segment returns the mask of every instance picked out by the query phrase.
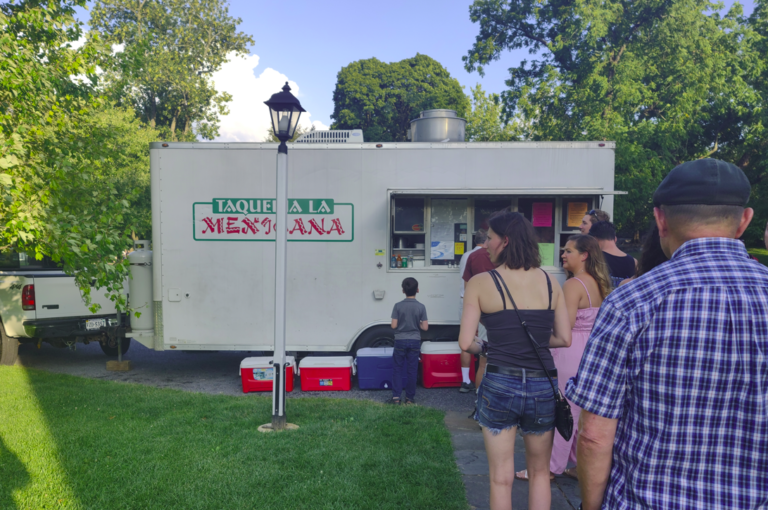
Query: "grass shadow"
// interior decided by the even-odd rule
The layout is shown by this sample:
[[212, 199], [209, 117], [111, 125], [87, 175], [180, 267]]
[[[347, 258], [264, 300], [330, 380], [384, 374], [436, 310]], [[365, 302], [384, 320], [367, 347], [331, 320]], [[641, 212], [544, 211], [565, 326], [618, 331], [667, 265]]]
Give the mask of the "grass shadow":
[[24, 465], [14, 453], [7, 448], [3, 439], [2, 435], [0, 435], [0, 508], [5, 509], [18, 509], [13, 494], [15, 490], [22, 488], [28, 484], [30, 479], [29, 474]]

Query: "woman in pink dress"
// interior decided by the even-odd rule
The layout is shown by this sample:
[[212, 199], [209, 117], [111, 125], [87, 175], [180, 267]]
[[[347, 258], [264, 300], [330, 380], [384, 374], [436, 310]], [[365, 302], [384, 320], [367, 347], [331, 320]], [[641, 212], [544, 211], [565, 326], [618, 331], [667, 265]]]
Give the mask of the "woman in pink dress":
[[[596, 239], [587, 235], [574, 235], [569, 238], [562, 255], [563, 268], [568, 272], [569, 278], [562, 287], [572, 329], [572, 345], [568, 348], [551, 350], [558, 373], [558, 386], [564, 396], [566, 382], [576, 374], [590, 334], [600, 306], [612, 287], [609, 270]], [[569, 462], [576, 463], [576, 449], [580, 408], [569, 401], [574, 421], [574, 433], [569, 441], [564, 440], [559, 434], [555, 434], [550, 463], [551, 478], [556, 474], [563, 474], [576, 478], [576, 468], [566, 469]], [[528, 480], [527, 469], [516, 473], [516, 479]]]

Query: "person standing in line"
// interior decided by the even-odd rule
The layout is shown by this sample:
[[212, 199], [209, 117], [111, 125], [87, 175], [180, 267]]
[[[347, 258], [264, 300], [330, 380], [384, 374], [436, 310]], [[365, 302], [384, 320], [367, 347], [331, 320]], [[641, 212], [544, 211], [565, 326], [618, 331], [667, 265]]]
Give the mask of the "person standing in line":
[[393, 354], [393, 396], [389, 403], [394, 404], [399, 404], [402, 391], [402, 370], [405, 365], [407, 372], [406, 399], [405, 404], [415, 404], [415, 397], [416, 383], [421, 343], [421, 331], [428, 331], [428, 320], [425, 306], [416, 300], [415, 296], [419, 291], [418, 283], [416, 279], [409, 277], [403, 280], [402, 289], [407, 298], [395, 304], [391, 317], [391, 327], [396, 330]]
[[[549, 509], [551, 504], [549, 466], [555, 422], [555, 400], [549, 378], [558, 379], [549, 348], [568, 347], [571, 343], [571, 332], [562, 291], [558, 282], [541, 269], [541, 257], [534, 228], [524, 216], [516, 212], [500, 212], [490, 217], [487, 248], [491, 260], [499, 268], [472, 277], [466, 287], [459, 342], [461, 349], [477, 355], [483, 348], [483, 342], [476, 339], [475, 333], [481, 317], [488, 331], [487, 362], [486, 372], [478, 391], [476, 418], [482, 427], [490, 471], [490, 505], [492, 510], [511, 510], [511, 492], [514, 475], [515, 438], [518, 429], [525, 439], [526, 462], [530, 476], [528, 508], [532, 510]], [[525, 322], [538, 347], [534, 347], [520, 319]]]
[[635, 276], [622, 281], [618, 286], [623, 286], [638, 277], [648, 272], [668, 260], [661, 247], [658, 228], [654, 221], [652, 227], [643, 244], [640, 258], [637, 265]]
[[[567, 272], [569, 278], [562, 287], [570, 321], [572, 343], [568, 349], [552, 349], [552, 355], [558, 374], [558, 386], [564, 396], [567, 381], [576, 374], [593, 325], [601, 304], [607, 295], [613, 290], [608, 269], [596, 239], [587, 235], [574, 235], [569, 237], [562, 256], [562, 266]], [[578, 435], [578, 420], [580, 408], [569, 401], [574, 422], [574, 433], [570, 440], [566, 441], [559, 434], [555, 434], [550, 464], [551, 480], [555, 475], [562, 474], [577, 479], [576, 468], [567, 468], [568, 462], [576, 464], [576, 439]], [[516, 479], [528, 480], [527, 469], [516, 473]]]
[[[461, 281], [459, 319], [460, 321], [462, 315], [464, 294], [466, 283], [463, 277], [468, 258], [471, 254], [479, 250], [485, 250], [487, 238], [487, 232], [483, 229], [479, 229], [474, 236], [475, 247], [470, 251], [465, 252], [460, 259], [459, 274], [462, 275]], [[460, 392], [465, 393], [469, 392], [475, 389], [475, 384], [470, 378], [470, 365], [473, 361], [474, 356], [466, 352], [462, 351], [460, 356], [462, 379], [462, 383], [459, 389]], [[479, 324], [479, 329], [482, 329], [483, 336], [477, 335], [487, 341], [487, 335], [483, 326]]]
[[[468, 257], [466, 266], [462, 272], [462, 277], [465, 286], [473, 276], [493, 270], [497, 266], [492, 262], [487, 249], [487, 232], [486, 237], [485, 249], [476, 251]], [[481, 353], [480, 355], [478, 369], [475, 375], [474, 386], [467, 388], [462, 384], [460, 391], [467, 392], [479, 386], [482, 379], [486, 364], [487, 358]], [[487, 331], [483, 323], [478, 323], [477, 335], [480, 340], [484, 342], [488, 341]], [[465, 353], [471, 359], [472, 354]], [[467, 364], [467, 372], [469, 372], [469, 368]]]
[[567, 384], [566, 397], [582, 408], [577, 451], [577, 462], [583, 509], [761, 509], [768, 503], [768, 334], [768, 268], [750, 260], [743, 244], [737, 240], [747, 228], [755, 212], [746, 206], [750, 196], [750, 182], [739, 167], [716, 159], [702, 159], [675, 166], [653, 194], [654, 212], [663, 251], [671, 259], [610, 294], [603, 303], [576, 377]]
[[594, 224], [591, 229], [589, 235], [597, 239], [604, 256], [605, 261], [609, 268], [613, 286], [617, 288], [623, 280], [633, 277], [636, 273], [637, 260], [619, 249], [616, 245], [616, 232], [612, 223], [605, 221], [601, 221]]
[[590, 233], [591, 228], [594, 223], [601, 221], [610, 221], [610, 216], [604, 211], [597, 209], [591, 209], [583, 218], [581, 224], [579, 227], [580, 232], [586, 235]]

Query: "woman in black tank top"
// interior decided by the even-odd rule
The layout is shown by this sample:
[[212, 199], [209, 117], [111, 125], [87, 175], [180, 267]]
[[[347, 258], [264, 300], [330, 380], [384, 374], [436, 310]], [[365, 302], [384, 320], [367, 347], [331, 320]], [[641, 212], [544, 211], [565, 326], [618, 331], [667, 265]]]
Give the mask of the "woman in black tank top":
[[[548, 348], [569, 347], [571, 340], [570, 322], [560, 285], [540, 268], [541, 262], [535, 231], [529, 221], [519, 213], [499, 212], [489, 218], [488, 251], [492, 262], [498, 266], [496, 270], [473, 277], [466, 285], [459, 343], [464, 351], [477, 354], [484, 348], [475, 336], [478, 323], [482, 321], [488, 331], [488, 365], [478, 392], [476, 418], [482, 426], [489, 463], [491, 486], [491, 506], [493, 510], [511, 508], [511, 486], [514, 479], [514, 446], [517, 429], [524, 435], [529, 479], [529, 508], [548, 508], [551, 500], [549, 466], [554, 430], [554, 394], [548, 376], [556, 379], [557, 374]], [[520, 319], [525, 322], [537, 345], [528, 338]]]

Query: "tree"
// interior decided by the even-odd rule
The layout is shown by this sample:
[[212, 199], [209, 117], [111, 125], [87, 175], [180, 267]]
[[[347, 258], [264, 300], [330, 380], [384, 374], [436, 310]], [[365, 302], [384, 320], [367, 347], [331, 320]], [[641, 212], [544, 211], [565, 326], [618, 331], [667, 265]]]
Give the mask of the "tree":
[[[297, 126], [296, 130], [293, 137], [287, 143], [293, 142], [297, 139], [304, 134], [315, 131], [314, 125], [307, 129], [302, 128], [301, 126]], [[280, 143], [280, 141], [274, 133], [274, 132], [271, 128], [263, 142], [268, 143]]]
[[[136, 155], [125, 143], [125, 133], [135, 131], [135, 125], [120, 121], [133, 112], [117, 111], [96, 95], [96, 65], [104, 62], [104, 48], [94, 36], [80, 49], [72, 49], [70, 43], [81, 38], [82, 28], [73, 18], [74, 6], [85, 6], [85, 0], [30, 0], [0, 5], [0, 115], [0, 243], [2, 248], [26, 251], [39, 259], [47, 255], [60, 263], [68, 274], [73, 275], [86, 301], [90, 303], [91, 282], [95, 281], [97, 288], [105, 288], [120, 310], [127, 309], [122, 287], [128, 275], [128, 265], [122, 253], [129, 246], [128, 235], [133, 230], [131, 200], [138, 196], [127, 180], [115, 175], [115, 166]], [[74, 80], [72, 76], [84, 76], [84, 80]]]
[[231, 99], [231, 94], [217, 93], [210, 79], [211, 75], [220, 69], [229, 56], [247, 54], [247, 46], [254, 43], [251, 37], [236, 30], [242, 19], [229, 17], [228, 7], [219, 0], [97, 0], [93, 8], [90, 24], [108, 43], [124, 45], [123, 51], [117, 53], [107, 72], [107, 83], [111, 97], [121, 104], [130, 105], [137, 111], [141, 119], [151, 127], [157, 127], [165, 138], [172, 140], [194, 140], [197, 135], [208, 140], [218, 136], [219, 117], [228, 114], [226, 105]]
[[503, 118], [502, 105], [499, 95], [494, 93], [487, 96], [479, 83], [471, 89], [472, 99], [471, 110], [467, 116], [466, 139], [473, 142], [490, 141], [512, 141], [517, 140], [524, 136], [523, 126], [516, 121], [505, 123]]
[[410, 122], [423, 110], [443, 108], [456, 110], [459, 116], [464, 116], [469, 109], [469, 102], [460, 85], [438, 62], [425, 55], [418, 54], [414, 57], [390, 64], [384, 63], [375, 58], [356, 61], [341, 69], [337, 76], [337, 82], [333, 97], [334, 105], [332, 129], [362, 129], [366, 140], [375, 141], [405, 141]]
[[718, 6], [707, 0], [607, 0], [599, 3], [591, 0], [478, 0], [470, 7], [470, 18], [481, 26], [475, 43], [464, 59], [467, 71], [480, 70], [509, 49], [528, 48], [534, 57], [509, 70], [508, 90], [501, 94], [507, 119], [517, 113], [534, 120], [534, 140], [616, 140], [616, 188], [629, 191], [629, 198], [617, 200], [616, 225], [625, 232], [645, 231], [652, 215], [651, 195], [668, 170], [686, 160], [717, 154], [731, 126], [724, 119], [741, 119], [756, 97], [748, 82], [759, 68], [755, 49], [750, 42], [755, 34], [740, 21], [741, 7], [736, 4], [724, 17], [712, 12]]

